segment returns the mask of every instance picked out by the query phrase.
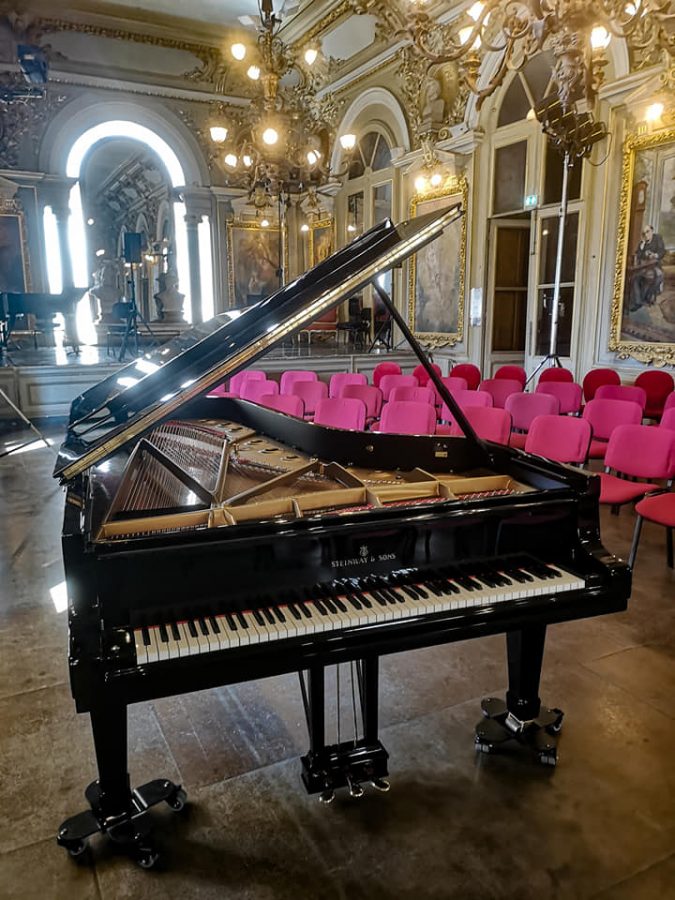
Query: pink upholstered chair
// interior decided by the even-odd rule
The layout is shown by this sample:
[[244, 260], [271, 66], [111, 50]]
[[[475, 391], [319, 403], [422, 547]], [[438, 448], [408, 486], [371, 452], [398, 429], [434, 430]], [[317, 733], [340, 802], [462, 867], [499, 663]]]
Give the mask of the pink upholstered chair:
[[[459, 391], [468, 391], [468, 384], [465, 378], [457, 376], [446, 376], [441, 378], [441, 380], [447, 389], [454, 394]], [[434, 393], [436, 406], [440, 407], [443, 401], [436, 387], [433, 383], [429, 383], [429, 386]]]
[[264, 395], [279, 394], [279, 387], [278, 383], [270, 380], [247, 380], [242, 384], [240, 392], [240, 398], [246, 400], [253, 402], [258, 402], [260, 397]]
[[594, 398], [599, 387], [603, 385], [621, 385], [620, 375], [614, 370], [607, 368], [600, 368], [589, 371], [584, 377], [582, 384], [583, 392], [585, 401], [588, 402]]
[[357, 385], [349, 384], [344, 387], [342, 391], [342, 397], [359, 399], [365, 404], [366, 410], [366, 419], [371, 421], [379, 417], [383, 402], [383, 397], [380, 389], [372, 385]]
[[524, 388], [527, 380], [527, 375], [525, 370], [523, 367], [515, 365], [503, 365], [498, 368], [494, 374], [493, 379], [500, 379], [515, 380], [519, 382], [522, 388]]
[[308, 370], [289, 370], [282, 373], [280, 381], [280, 394], [294, 394], [293, 387], [297, 382], [314, 382], [318, 381], [318, 376], [316, 372]]
[[662, 415], [659, 427], [666, 428], [670, 429], [675, 431], [675, 404], [669, 408], [665, 410]]
[[635, 380], [634, 385], [645, 390], [647, 398], [644, 413], [647, 418], [658, 420], [661, 416], [666, 399], [675, 388], [675, 383], [671, 374], [665, 371], [652, 369], [642, 372]]
[[473, 364], [468, 363], [458, 364], [453, 366], [450, 373], [450, 377], [463, 377], [467, 382], [467, 388], [470, 390], [476, 390], [478, 387], [482, 378], [480, 369]]
[[335, 398], [340, 397], [344, 385], [353, 384], [367, 385], [367, 377], [361, 373], [336, 373], [331, 376], [329, 383], [329, 398]]
[[412, 375], [394, 374], [383, 375], [378, 386], [382, 392], [385, 402], [389, 400], [389, 396], [394, 387], [404, 386], [413, 387], [417, 387], [418, 383], [416, 377]]
[[637, 503], [635, 509], [637, 515], [631, 551], [629, 558], [629, 565], [633, 568], [635, 563], [643, 520], [647, 520], [665, 527], [666, 533], [667, 564], [672, 570], [674, 566], [673, 551], [673, 531], [675, 527], [675, 494], [671, 491], [664, 491], [646, 497]]
[[384, 406], [378, 430], [384, 433], [415, 434], [425, 434], [430, 435], [434, 433], [436, 425], [436, 416], [434, 406], [426, 403], [417, 403], [410, 401], [398, 401], [388, 403]]
[[396, 386], [391, 391], [389, 397], [389, 402], [400, 401], [424, 402], [435, 406], [436, 395], [430, 386]]
[[675, 390], [673, 393], [669, 394], [665, 401], [664, 408], [664, 412], [674, 407], [675, 407]]
[[510, 395], [514, 393], [522, 392], [523, 388], [520, 380], [500, 378], [484, 379], [480, 384], [479, 389], [490, 393], [493, 399], [493, 404], [495, 407], [504, 408], [506, 399]]
[[603, 459], [607, 448], [607, 443], [615, 428], [623, 424], [639, 425], [642, 420], [642, 410], [639, 404], [630, 401], [601, 398], [596, 397], [587, 403], [583, 411], [583, 417], [592, 425], [593, 435], [588, 455], [589, 459]]
[[305, 418], [311, 418], [314, 414], [319, 401], [328, 397], [328, 386], [325, 382], [319, 381], [304, 381], [300, 380], [295, 382], [292, 386], [290, 394], [301, 398], [304, 404], [304, 412]]
[[361, 431], [365, 428], [366, 410], [365, 404], [361, 400], [342, 397], [340, 398], [330, 398], [319, 400], [316, 406], [313, 423], [341, 429]]
[[[412, 373], [417, 379], [420, 386], [425, 387], [430, 380], [430, 377], [426, 369], [423, 365], [419, 364], [414, 368]], [[432, 363], [431, 366], [440, 377], [442, 373], [441, 367], [436, 364]]]
[[[480, 438], [504, 445], [508, 444], [511, 427], [511, 416], [506, 410], [498, 408], [473, 406], [463, 409], [465, 416], [476, 433]], [[448, 426], [438, 426], [436, 434], [449, 434], [453, 436], [460, 436], [464, 434], [459, 424], [454, 421]]]
[[551, 366], [540, 373], [538, 383], [547, 382], [574, 382], [574, 376], [572, 371], [566, 368], [558, 366]]
[[252, 370], [244, 370], [233, 375], [227, 386], [221, 385], [214, 389], [211, 395], [240, 397], [242, 384], [248, 380], [267, 380], [266, 372], [259, 370]]
[[[484, 408], [493, 406], [492, 396], [489, 393], [482, 391], [467, 390], [463, 391], [451, 391], [452, 395], [462, 410], [471, 407], [482, 407]], [[448, 422], [452, 421], [452, 413], [444, 402], [441, 406], [439, 418], [444, 422]]]
[[374, 367], [372, 378], [372, 384], [376, 387], [380, 387], [380, 382], [383, 376], [393, 374], [401, 374], [402, 370], [398, 364], [390, 362], [383, 362]]
[[258, 398], [259, 405], [299, 418], [304, 418], [304, 404], [301, 398], [293, 395], [265, 394]]
[[525, 451], [559, 462], [581, 464], [586, 460], [592, 435], [592, 429], [588, 421], [583, 419], [556, 415], [543, 415], [535, 418], [531, 423], [525, 444]]
[[595, 397], [599, 398], [625, 400], [638, 403], [643, 411], [645, 407], [647, 398], [645, 390], [641, 387], [621, 385], [606, 385], [599, 386], [596, 392]]
[[560, 406], [559, 412], [561, 415], [574, 414], [578, 414], [580, 410], [582, 402], [582, 389], [581, 385], [571, 382], [560, 382], [550, 381], [537, 384], [535, 393], [539, 394], [543, 393], [552, 395], [558, 398]]
[[560, 411], [560, 406], [558, 398], [551, 394], [543, 393], [528, 393], [523, 392], [511, 394], [506, 400], [504, 408], [511, 414], [513, 431], [510, 436], [510, 445], [519, 449], [524, 449], [528, 432], [532, 422], [537, 416], [548, 415], [558, 415]]
[[[600, 502], [611, 506], [617, 512], [620, 505], [642, 498], [646, 493], [661, 489], [658, 480], [671, 480], [675, 474], [675, 432], [669, 429], [640, 425], [621, 425], [613, 430], [605, 454], [606, 472], [600, 474], [601, 482]], [[629, 478], [644, 479], [649, 481], [632, 481], [609, 472], [610, 468]]]

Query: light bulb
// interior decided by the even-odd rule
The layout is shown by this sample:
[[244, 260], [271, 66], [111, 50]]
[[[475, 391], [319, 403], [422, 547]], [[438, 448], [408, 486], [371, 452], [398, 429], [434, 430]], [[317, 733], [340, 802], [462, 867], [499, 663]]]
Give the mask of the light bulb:
[[340, 136], [339, 140], [341, 145], [342, 149], [346, 151], [350, 151], [354, 149], [356, 145], [356, 134], [347, 133]]
[[244, 154], [242, 157], [242, 161], [245, 167], [249, 169], [252, 164], [252, 158], [249, 154]]
[[467, 10], [468, 15], [475, 21], [473, 22], [478, 21], [483, 9], [484, 4], [479, 0], [476, 2]]
[[431, 186], [438, 187], [442, 182], [442, 177], [440, 173], [436, 172], [431, 175], [430, 182]]
[[262, 228], [266, 228], [269, 227], [269, 219], [265, 218], [261, 220], [260, 224]]
[[347, 231], [351, 233], [355, 232], [357, 230], [355, 225], [351, 224], [350, 223], [347, 227]]
[[421, 175], [416, 178], [414, 183], [415, 189], [418, 193], [423, 193], [427, 188], [427, 180], [425, 176]]
[[231, 45], [231, 53], [234, 58], [239, 61], [243, 60], [246, 55], [246, 47], [242, 42], [237, 42]]
[[236, 168], [238, 160], [237, 156], [233, 153], [228, 153], [224, 158], [224, 164], [231, 168]]
[[646, 121], [650, 122], [654, 122], [660, 119], [663, 113], [664, 109], [664, 104], [660, 102], [657, 102], [652, 104], [646, 109], [645, 116]]
[[97, 250], [96, 251], [95, 255], [98, 257], [101, 257], [105, 255], [105, 249], [101, 248]]
[[309, 226], [307, 223], [303, 223], [300, 228], [301, 232], [306, 233], [310, 231]]
[[209, 128], [211, 138], [214, 143], [224, 143], [227, 137], [228, 133], [227, 127], [220, 125], [214, 125]]
[[[461, 46], [462, 45], [466, 44], [473, 32], [473, 26], [468, 26], [459, 30], [458, 34]], [[481, 45], [481, 39], [478, 34], [475, 38], [471, 49], [478, 50]]]
[[610, 41], [611, 36], [607, 29], [602, 26], [597, 26], [592, 29], [590, 39], [591, 46], [593, 50], [601, 50], [606, 48]]
[[262, 134], [262, 139], [269, 147], [273, 147], [279, 139], [279, 132], [274, 128], [266, 128]]
[[309, 150], [306, 155], [307, 155], [307, 160], [310, 166], [315, 166], [319, 158], [317, 154], [314, 150]]
[[247, 74], [250, 79], [255, 81], [260, 78], [260, 69], [257, 65], [252, 65], [247, 69]]
[[305, 62], [310, 66], [312, 66], [316, 60], [318, 56], [318, 50], [314, 47], [308, 47], [305, 51], [304, 56]]

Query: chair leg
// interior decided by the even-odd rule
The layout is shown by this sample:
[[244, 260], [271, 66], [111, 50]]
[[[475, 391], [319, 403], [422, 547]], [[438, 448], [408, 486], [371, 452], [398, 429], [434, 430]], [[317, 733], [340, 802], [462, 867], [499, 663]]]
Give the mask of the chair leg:
[[636, 521], [628, 563], [630, 568], [633, 570], [638, 548], [641, 532], [643, 521], [643, 517], [638, 515]]
[[667, 563], [671, 570], [674, 566], [673, 541], [673, 528], [669, 526], [666, 530], [666, 539], [667, 559]]

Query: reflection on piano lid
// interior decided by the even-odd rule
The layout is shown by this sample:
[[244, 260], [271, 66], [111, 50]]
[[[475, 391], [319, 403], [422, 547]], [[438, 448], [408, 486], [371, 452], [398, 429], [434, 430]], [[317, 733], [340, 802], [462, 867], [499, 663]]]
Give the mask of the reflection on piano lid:
[[59, 454], [54, 474], [62, 480], [69, 480], [122, 447], [128, 447], [150, 429], [171, 418], [174, 412], [253, 362], [287, 337], [291, 336], [433, 240], [462, 214], [459, 204], [440, 212], [436, 211], [396, 226], [386, 220], [303, 275], [232, 320], [218, 317], [187, 332], [174, 342], [136, 361], [74, 402], [68, 434]]

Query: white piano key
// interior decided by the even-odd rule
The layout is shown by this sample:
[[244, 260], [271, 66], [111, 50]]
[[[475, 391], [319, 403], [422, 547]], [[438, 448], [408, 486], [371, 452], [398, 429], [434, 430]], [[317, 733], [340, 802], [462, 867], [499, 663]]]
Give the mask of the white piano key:
[[143, 634], [141, 629], [134, 629], [134, 638], [137, 662], [139, 664], [143, 664], [148, 662], [148, 654], [144, 643]]

